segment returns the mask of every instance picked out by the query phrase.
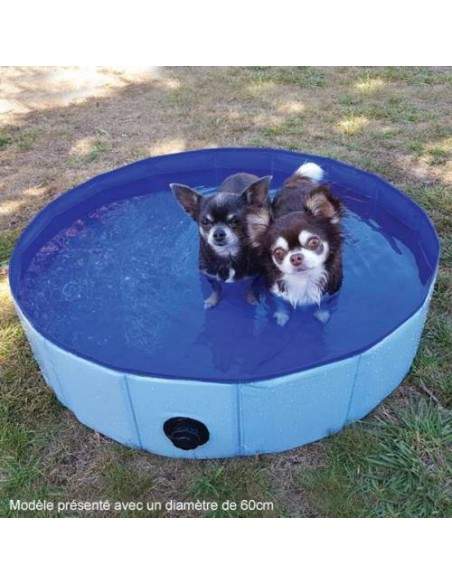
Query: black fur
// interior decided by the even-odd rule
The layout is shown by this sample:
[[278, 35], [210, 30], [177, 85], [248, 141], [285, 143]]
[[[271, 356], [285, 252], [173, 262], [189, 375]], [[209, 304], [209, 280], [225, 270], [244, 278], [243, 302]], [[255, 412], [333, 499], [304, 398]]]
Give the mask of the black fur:
[[[260, 178], [252, 174], [238, 173], [227, 178], [220, 186], [216, 194], [204, 197], [186, 185], [170, 184], [172, 190], [182, 207], [197, 223], [201, 233], [199, 251], [199, 269], [209, 280], [213, 289], [213, 294], [206, 302], [206, 306], [211, 307], [218, 302], [221, 291], [221, 282], [229, 282], [257, 276], [260, 268], [254, 251], [249, 244], [248, 223], [247, 218], [251, 210], [259, 210], [270, 215], [270, 204], [268, 200], [269, 177]], [[222, 247], [212, 244], [211, 231], [219, 230], [226, 231], [228, 240], [234, 241]], [[251, 303], [255, 300], [253, 295], [249, 294], [248, 298]]]

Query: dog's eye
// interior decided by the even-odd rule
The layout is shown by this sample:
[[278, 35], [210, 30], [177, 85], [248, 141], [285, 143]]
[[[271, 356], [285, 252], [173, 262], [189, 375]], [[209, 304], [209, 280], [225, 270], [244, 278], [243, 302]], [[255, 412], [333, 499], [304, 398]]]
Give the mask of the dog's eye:
[[307, 248], [311, 250], [317, 250], [320, 244], [320, 239], [317, 237], [312, 237], [307, 241], [307, 245], [306, 243]]
[[235, 217], [232, 217], [232, 218], [228, 220], [228, 224], [232, 226], [233, 227], [237, 226], [239, 224], [239, 220]]
[[273, 255], [275, 259], [279, 262], [281, 262], [284, 258], [286, 254], [286, 251], [282, 248], [277, 248], [273, 251]]
[[204, 226], [208, 226], [211, 223], [209, 219], [206, 217], [205, 217], [201, 220], [201, 224]]

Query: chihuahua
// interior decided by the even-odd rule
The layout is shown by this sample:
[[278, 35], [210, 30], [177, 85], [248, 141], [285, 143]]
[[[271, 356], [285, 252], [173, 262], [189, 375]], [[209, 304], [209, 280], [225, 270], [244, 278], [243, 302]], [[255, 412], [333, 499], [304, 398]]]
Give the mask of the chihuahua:
[[268, 194], [271, 176], [260, 177], [246, 173], [239, 173], [227, 177], [214, 195], [203, 196], [188, 186], [174, 183], [170, 184], [170, 188], [182, 207], [197, 223], [200, 235], [199, 258], [199, 270], [206, 276], [212, 287], [212, 293], [204, 302], [204, 308], [211, 308], [217, 305], [221, 297], [222, 283], [232, 283], [245, 278], [254, 278], [247, 294], [247, 301], [251, 304], [257, 304], [256, 279], [259, 275], [259, 264], [249, 241], [249, 233], [254, 233], [258, 228], [253, 228], [256, 224], [269, 226], [270, 220], [270, 205]]
[[342, 238], [340, 222], [343, 212], [342, 203], [331, 194], [329, 187], [321, 183], [324, 174], [322, 168], [314, 163], [304, 163], [292, 176], [286, 180], [272, 203], [272, 223], [251, 236], [253, 246], [258, 252], [265, 275], [266, 284], [272, 295], [276, 308], [273, 316], [279, 325], [284, 326], [288, 321], [290, 307], [313, 304], [319, 305], [323, 294], [327, 293], [332, 294], [339, 290], [342, 282]]

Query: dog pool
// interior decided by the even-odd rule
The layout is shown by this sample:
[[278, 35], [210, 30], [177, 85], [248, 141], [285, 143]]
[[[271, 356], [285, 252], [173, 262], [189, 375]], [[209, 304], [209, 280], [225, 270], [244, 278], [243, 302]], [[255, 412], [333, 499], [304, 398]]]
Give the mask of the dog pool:
[[[366, 415], [403, 380], [416, 353], [436, 275], [439, 251], [436, 233], [426, 214], [405, 195], [378, 177], [333, 160], [294, 152], [245, 148], [195, 151], [147, 159], [100, 176], [68, 192], [46, 207], [23, 232], [10, 263], [10, 282], [16, 306], [42, 372], [61, 402], [88, 426], [123, 443], [168, 456], [207, 458], [281, 451], [319, 439]], [[276, 325], [265, 293], [257, 308], [244, 302], [244, 283], [227, 285], [222, 302], [212, 310], [203, 310], [203, 300], [209, 293], [209, 286], [198, 274], [198, 228], [180, 208], [168, 187], [170, 182], [184, 183], [208, 194], [230, 174], [241, 171], [273, 176], [273, 190], [302, 163], [308, 161], [320, 164], [333, 191], [344, 203], [344, 283], [339, 293], [321, 303], [321, 319], [315, 306], [295, 310], [285, 327]]]

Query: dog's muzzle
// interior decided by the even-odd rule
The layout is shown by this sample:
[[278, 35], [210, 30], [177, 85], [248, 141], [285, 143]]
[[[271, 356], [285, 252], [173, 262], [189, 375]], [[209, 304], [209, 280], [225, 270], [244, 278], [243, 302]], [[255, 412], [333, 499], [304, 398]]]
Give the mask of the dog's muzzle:
[[215, 229], [213, 233], [213, 241], [215, 245], [222, 246], [226, 244], [226, 235], [227, 237], [226, 231], [222, 228], [215, 228]]

